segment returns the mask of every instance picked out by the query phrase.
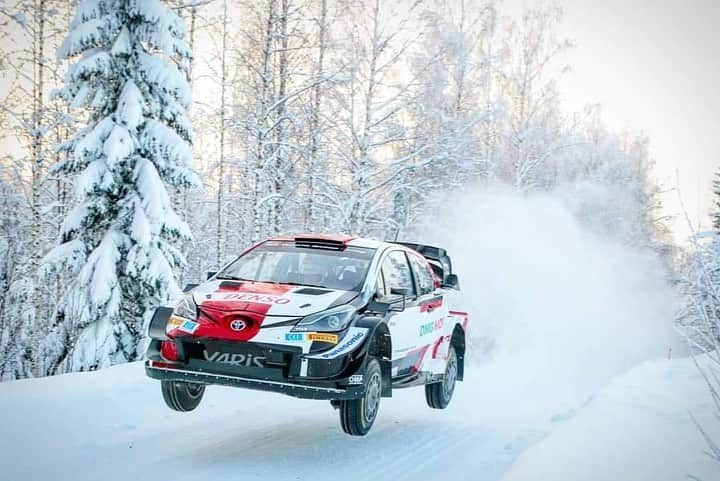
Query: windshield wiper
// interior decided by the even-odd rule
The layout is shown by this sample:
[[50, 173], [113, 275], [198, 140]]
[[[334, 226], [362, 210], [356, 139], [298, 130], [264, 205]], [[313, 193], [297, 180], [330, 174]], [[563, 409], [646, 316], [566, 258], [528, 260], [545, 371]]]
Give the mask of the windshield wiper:
[[216, 279], [222, 280], [226, 280], [243, 281], [250, 282], [251, 280], [240, 277], [228, 275], [224, 275], [222, 276], [218, 275], [217, 277], [216, 275]]
[[241, 277], [228, 275], [224, 275], [222, 276], [218, 275], [215, 279], [222, 280], [228, 280], [250, 282], [263, 282], [275, 284], [280, 284], [296, 286], [309, 287], [319, 288], [324, 289], [332, 289], [326, 286], [313, 284], [292, 282], [278, 281], [270, 281], [256, 280], [246, 279]]
[[287, 282], [283, 281], [284, 282], [276, 282], [274, 283], [280, 284], [291, 285], [295, 286], [310, 287], [325, 289], [329, 289], [331, 288], [325, 286], [312, 284], [304, 283], [291, 282]]

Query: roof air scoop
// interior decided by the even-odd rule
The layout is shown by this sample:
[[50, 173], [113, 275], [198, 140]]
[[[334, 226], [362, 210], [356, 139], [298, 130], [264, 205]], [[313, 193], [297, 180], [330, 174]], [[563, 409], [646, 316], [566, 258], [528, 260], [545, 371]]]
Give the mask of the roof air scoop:
[[294, 238], [295, 245], [298, 247], [322, 249], [331, 250], [343, 250], [347, 247], [347, 243], [354, 238], [349, 236], [331, 235], [301, 235]]

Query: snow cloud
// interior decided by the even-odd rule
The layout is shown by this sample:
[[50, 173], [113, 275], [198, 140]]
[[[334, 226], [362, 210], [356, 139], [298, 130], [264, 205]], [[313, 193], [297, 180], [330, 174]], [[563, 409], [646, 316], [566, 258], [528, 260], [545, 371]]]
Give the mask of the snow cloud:
[[[575, 187], [552, 193], [524, 194], [498, 187], [489, 189], [485, 187], [458, 195], [438, 204], [445, 206], [433, 225], [418, 237], [445, 246], [451, 254], [471, 316], [472, 373], [477, 379], [468, 380], [484, 408], [497, 403], [497, 414], [515, 416], [527, 409], [551, 417], [581, 405], [610, 379], [645, 359], [665, 356], [674, 339], [671, 323], [676, 301], [658, 256], [648, 249], [626, 246], [611, 233], [602, 232], [576, 217], [577, 205], [584, 203], [584, 190]], [[587, 191], [595, 204], [603, 189], [593, 188]]]

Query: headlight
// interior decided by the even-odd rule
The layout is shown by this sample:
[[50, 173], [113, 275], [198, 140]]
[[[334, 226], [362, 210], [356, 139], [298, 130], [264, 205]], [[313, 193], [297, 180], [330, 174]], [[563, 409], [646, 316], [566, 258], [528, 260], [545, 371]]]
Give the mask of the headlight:
[[182, 300], [178, 303], [173, 312], [173, 316], [177, 316], [186, 319], [193, 320], [193, 321], [197, 320], [197, 306], [193, 298], [192, 294], [188, 294], [182, 298]]
[[310, 331], [321, 332], [335, 332], [343, 330], [349, 325], [353, 318], [356, 311], [353, 307], [347, 305], [310, 315], [302, 319], [292, 330], [298, 332], [306, 332]]

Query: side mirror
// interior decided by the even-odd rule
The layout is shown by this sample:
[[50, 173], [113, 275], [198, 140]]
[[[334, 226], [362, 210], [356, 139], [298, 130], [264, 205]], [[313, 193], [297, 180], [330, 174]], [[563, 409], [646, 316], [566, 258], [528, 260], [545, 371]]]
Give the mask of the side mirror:
[[[389, 306], [388, 312], [403, 312], [405, 309], [405, 298], [404, 296], [393, 304], [392, 302]], [[402, 303], [398, 305], [397, 304], [400, 300]]]
[[208, 280], [210, 279], [217, 274], [217, 271], [208, 271], [206, 276], [206, 280]]
[[401, 312], [405, 310], [406, 306], [406, 297], [410, 294], [410, 290], [406, 288], [390, 288], [390, 295], [400, 296], [400, 297], [390, 302], [389, 312]]
[[458, 276], [455, 274], [449, 274], [446, 278], [444, 284], [443, 282], [443, 287], [453, 289], [459, 290], [460, 288]]
[[379, 314], [383, 316], [389, 312], [391, 308], [391, 304], [374, 299], [369, 302], [367, 308], [366, 313], [374, 313]]
[[367, 308], [368, 312], [376, 313], [381, 315], [385, 315], [389, 312], [400, 312], [404, 311], [406, 307], [405, 304], [406, 295], [409, 293], [409, 289], [399, 288], [391, 288], [391, 296], [382, 296], [375, 294], [373, 298], [369, 303]]

